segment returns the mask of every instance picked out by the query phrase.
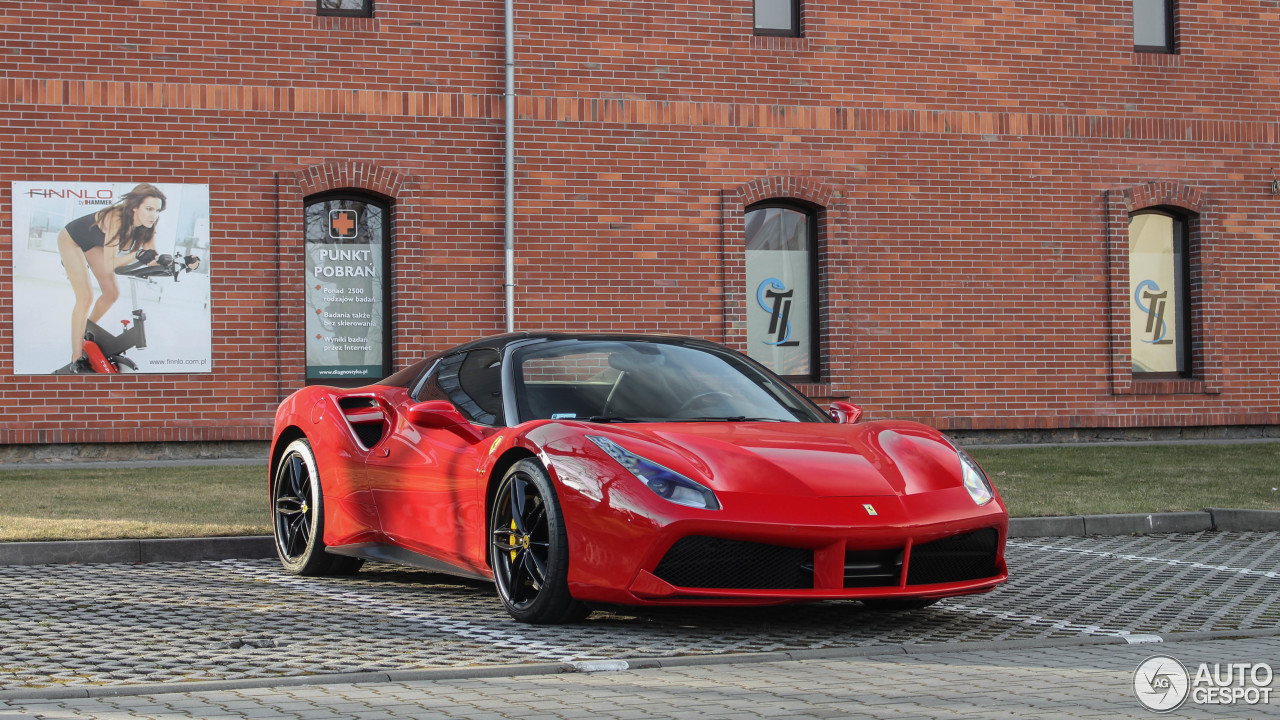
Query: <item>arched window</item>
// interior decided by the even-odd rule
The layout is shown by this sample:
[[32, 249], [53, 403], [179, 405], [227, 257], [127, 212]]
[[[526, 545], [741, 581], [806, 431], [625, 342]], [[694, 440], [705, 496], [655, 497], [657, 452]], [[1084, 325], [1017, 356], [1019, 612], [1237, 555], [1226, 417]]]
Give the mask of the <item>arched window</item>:
[[351, 191], [341, 191], [308, 197], [305, 206], [306, 381], [340, 385], [364, 385], [388, 375], [391, 367], [390, 258], [390, 206], [379, 197]]
[[745, 260], [747, 295], [747, 332], [748, 354], [775, 372], [793, 381], [814, 382], [819, 374], [818, 351], [818, 329], [817, 208], [793, 200], [767, 200], [747, 207], [745, 215]]
[[1130, 324], [1132, 372], [1149, 376], [1190, 377], [1193, 372], [1191, 317], [1192, 311], [1190, 253], [1188, 234], [1188, 218], [1179, 212], [1165, 208], [1154, 208], [1132, 214], [1129, 226]]

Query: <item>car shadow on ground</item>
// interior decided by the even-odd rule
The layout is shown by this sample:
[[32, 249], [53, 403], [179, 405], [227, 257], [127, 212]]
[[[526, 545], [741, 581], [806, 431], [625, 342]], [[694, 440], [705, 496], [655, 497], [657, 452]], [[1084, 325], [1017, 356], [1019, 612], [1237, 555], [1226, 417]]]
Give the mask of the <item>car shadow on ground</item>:
[[[990, 625], [990, 620], [969, 619], [947, 611], [947, 599], [929, 608], [910, 610], [887, 610], [872, 608], [856, 600], [833, 600], [807, 603], [790, 603], [761, 606], [725, 606], [703, 605], [640, 606], [594, 605], [592, 614], [585, 620], [561, 629], [566, 632], [572, 628], [623, 633], [723, 634], [803, 636], [870, 640], [899, 633], [953, 636], [963, 634], [971, 621]], [[466, 606], [470, 617], [522, 628], [525, 633], [557, 633], [554, 627], [520, 625], [506, 615], [492, 583], [431, 572], [369, 562], [352, 579], [363, 585], [406, 593], [417, 602], [436, 594], [443, 609]]]

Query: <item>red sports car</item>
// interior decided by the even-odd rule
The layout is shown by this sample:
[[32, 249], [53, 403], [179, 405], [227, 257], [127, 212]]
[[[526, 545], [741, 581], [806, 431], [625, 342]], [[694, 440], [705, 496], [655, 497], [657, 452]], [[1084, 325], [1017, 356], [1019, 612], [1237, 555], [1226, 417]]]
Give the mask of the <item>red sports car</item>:
[[515, 333], [478, 340], [429, 357], [371, 386], [356, 389], [310, 386], [285, 399], [276, 413], [270, 482], [276, 547], [286, 570], [305, 575], [352, 573], [368, 558], [494, 581], [500, 598], [514, 619], [535, 624], [582, 620], [593, 604], [654, 605], [745, 605], [852, 598], [883, 608], [923, 607], [943, 597], [989, 591], [1007, 579], [1004, 551], [1008, 521], [1003, 504], [979, 465], [940, 433], [921, 424], [893, 421], [858, 422], [860, 409], [837, 401], [828, 415], [757, 362], [712, 342], [668, 336]]

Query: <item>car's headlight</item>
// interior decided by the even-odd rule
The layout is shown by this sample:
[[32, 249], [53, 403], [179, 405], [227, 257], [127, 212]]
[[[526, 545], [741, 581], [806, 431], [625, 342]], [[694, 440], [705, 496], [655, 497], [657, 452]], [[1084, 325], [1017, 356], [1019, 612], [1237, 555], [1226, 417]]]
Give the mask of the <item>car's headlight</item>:
[[974, 459], [966, 452], [960, 448], [956, 448], [961, 463], [964, 486], [974, 501], [980, 506], [987, 504], [994, 498], [994, 492], [988, 478]]
[[585, 436], [616, 461], [639, 479], [658, 496], [674, 503], [686, 506], [714, 510], [720, 509], [720, 504], [712, 491], [704, 486], [666, 467], [642, 457], [624, 448], [608, 438], [600, 436]]

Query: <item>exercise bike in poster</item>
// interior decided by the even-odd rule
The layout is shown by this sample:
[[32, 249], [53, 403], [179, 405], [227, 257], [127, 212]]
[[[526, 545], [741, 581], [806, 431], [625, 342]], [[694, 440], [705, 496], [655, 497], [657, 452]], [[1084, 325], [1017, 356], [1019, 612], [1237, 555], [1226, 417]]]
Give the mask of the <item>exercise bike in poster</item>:
[[[54, 374], [111, 373], [137, 372], [138, 365], [124, 354], [129, 350], [146, 348], [145, 311], [137, 307], [137, 288], [131, 284], [131, 294], [134, 298], [133, 319], [120, 321], [123, 326], [120, 335], [114, 335], [91, 320], [87, 320], [83, 353], [80, 359], [54, 371]], [[199, 266], [200, 259], [192, 255], [175, 257], [167, 254], [157, 255], [152, 251], [149, 256], [140, 252], [137, 261], [116, 269], [116, 274], [136, 281], [155, 282], [152, 278], [171, 277], [176, 283], [183, 272], [190, 272]]]

